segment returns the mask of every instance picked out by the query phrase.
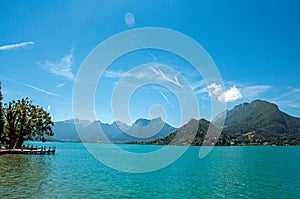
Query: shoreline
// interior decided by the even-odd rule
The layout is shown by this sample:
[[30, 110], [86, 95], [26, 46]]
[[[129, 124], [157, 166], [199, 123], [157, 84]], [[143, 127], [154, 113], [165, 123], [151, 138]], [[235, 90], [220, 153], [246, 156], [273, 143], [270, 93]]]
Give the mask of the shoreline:
[[233, 147], [237, 146], [241, 147], [246, 146], [264, 146], [262, 147], [269, 146], [282, 146], [280, 147], [287, 146], [285, 147], [292, 146], [300, 146], [300, 145], [294, 144], [277, 145], [271, 144], [265, 145], [261, 144], [257, 144], [239, 145], [177, 145], [159, 144], [154, 144], [138, 142], [114, 142], [110, 143], [100, 142], [90, 142], [72, 141], [47, 141], [50, 142], [67, 143], [74, 143], [91, 144], [101, 144], [108, 145], [112, 144], [117, 145], [121, 144], [124, 145], [131, 145], [129, 144], [136, 145], [145, 145], [162, 146], [209, 146], [207, 147], [211, 146], [228, 147], [232, 146]]
[[47, 154], [51, 155], [49, 154], [55, 154], [56, 151], [55, 148], [50, 149], [49, 147], [49, 149], [45, 149], [41, 148], [42, 149], [0, 149], [0, 155], [11, 154], [37, 154], [42, 155]]

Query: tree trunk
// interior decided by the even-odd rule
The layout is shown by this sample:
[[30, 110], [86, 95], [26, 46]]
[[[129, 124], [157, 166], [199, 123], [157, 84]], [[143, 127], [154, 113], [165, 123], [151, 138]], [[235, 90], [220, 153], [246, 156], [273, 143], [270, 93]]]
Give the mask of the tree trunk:
[[10, 140], [9, 149], [13, 149], [16, 143], [16, 133], [14, 132], [10, 132], [9, 136], [10, 138]]
[[21, 148], [23, 144], [24, 140], [23, 136], [21, 135], [18, 140], [17, 145], [16, 143], [16, 148]]
[[20, 128], [19, 132], [18, 141], [16, 147], [17, 148], [21, 148], [23, 144], [24, 140], [24, 128], [26, 129], [25, 125], [26, 121], [26, 115], [27, 117], [26, 110], [24, 110], [23, 109], [22, 118], [19, 124], [20, 124]]
[[9, 138], [10, 140], [9, 145], [9, 149], [13, 149], [15, 146], [17, 140], [15, 139], [17, 139], [17, 135], [15, 131], [15, 123], [13, 119], [13, 123], [12, 121], [9, 125]]

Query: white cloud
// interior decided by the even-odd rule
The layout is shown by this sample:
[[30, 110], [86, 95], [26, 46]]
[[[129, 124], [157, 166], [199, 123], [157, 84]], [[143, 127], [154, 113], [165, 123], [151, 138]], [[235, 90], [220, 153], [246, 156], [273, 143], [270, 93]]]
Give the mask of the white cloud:
[[199, 88], [201, 89], [194, 90], [195, 94], [199, 94], [208, 93], [208, 91], [207, 87], [202, 87], [204, 88]]
[[300, 89], [298, 88], [291, 88], [292, 90], [292, 92], [296, 93], [300, 92]]
[[162, 72], [162, 71], [157, 68], [153, 67], [149, 67], [150, 71], [151, 70], [158, 75], [161, 79], [174, 84], [182, 88], [183, 87], [180, 83], [176, 75], [173, 75], [173, 78], [169, 77], [168, 76], [168, 75]]
[[204, 80], [202, 80], [198, 82], [193, 86], [192, 87], [193, 90], [197, 90], [198, 88], [206, 86], [206, 84]]
[[[55, 97], [62, 98], [62, 97], [52, 92], [47, 91], [38, 87], [34, 86], [30, 84], [29, 84], [19, 81], [9, 78], [1, 76], [0, 77], [9, 81], [17, 83], [21, 85], [23, 85], [27, 87], [31, 88], [42, 93], [44, 93], [48, 95], [55, 96]], [[21, 92], [10, 90], [11, 91], [16, 92], [14, 93], [18, 92], [18, 94], [22, 94]]]
[[60, 96], [56, 94], [45, 90], [32, 85], [26, 83], [22, 83], [22, 84], [35, 90], [43, 93], [57, 97], [61, 98], [60, 97]]
[[241, 92], [245, 98], [250, 99], [252, 99], [262, 93], [266, 92], [267, 90], [272, 88], [271, 86], [267, 85], [255, 85], [257, 86], [252, 86], [246, 87], [241, 89]]
[[282, 101], [277, 101], [274, 103], [280, 105], [284, 107], [285, 106], [297, 109], [300, 108], [300, 104], [299, 101], [291, 100], [280, 100]]
[[133, 72], [131, 71], [127, 72], [119, 71], [105, 71], [104, 76], [108, 78], [115, 78], [128, 77], [126, 78], [131, 77], [137, 79], [139, 79], [150, 78], [151, 74], [149, 74], [149, 72], [145, 70], [140, 70], [138, 71]]
[[196, 94], [202, 94], [208, 92], [209, 96], [213, 96], [217, 97], [220, 102], [234, 102], [242, 98], [244, 98], [250, 100], [258, 96], [262, 93], [266, 92], [267, 90], [272, 88], [271, 86], [267, 85], [265, 85], [245, 86], [238, 84], [243, 88], [238, 88], [236, 87], [238, 86], [234, 85], [228, 90], [227, 91], [223, 89], [222, 85], [216, 83], [211, 83], [208, 87], [204, 87], [200, 88], [201, 84], [194, 86], [193, 88]]
[[163, 92], [159, 91], [161, 96], [163, 97], [166, 102], [166, 105], [170, 105], [173, 109], [175, 107], [174, 104], [172, 104], [168, 98]]
[[43, 65], [47, 66], [47, 68], [51, 73], [56, 75], [65, 77], [69, 79], [74, 80], [75, 76], [72, 72], [72, 63], [73, 53], [73, 49], [71, 49], [71, 52], [62, 58], [60, 61], [56, 62], [46, 60], [43, 64]]
[[216, 84], [217, 83], [213, 83], [208, 86], [209, 96], [215, 95], [219, 95], [221, 94], [223, 90], [222, 85]]
[[180, 82], [176, 74], [171, 73], [169, 74], [164, 72], [157, 67], [155, 66], [148, 66], [148, 67], [140, 69], [132, 70], [125, 73], [126, 72], [120, 71], [105, 71], [104, 76], [110, 78], [122, 78], [120, 77], [129, 78], [133, 78], [137, 80], [142, 79], [147, 79], [155, 81], [168, 82], [183, 88], [183, 86]]
[[47, 110], [50, 111], [51, 110], [51, 106], [49, 105], [47, 105]]
[[276, 101], [278, 101], [284, 99], [292, 99], [294, 100], [298, 98], [299, 101], [299, 93], [300, 91], [296, 91], [298, 90], [296, 89], [285, 88], [285, 92], [280, 94], [276, 97], [271, 100]]
[[[240, 89], [239, 89], [235, 86], [231, 87], [229, 90], [225, 91], [224, 90], [222, 85], [214, 82], [215, 83], [211, 83], [209, 86], [205, 87], [200, 87], [202, 83], [198, 86], [197, 85], [193, 87], [194, 92], [197, 94], [201, 94], [209, 92], [208, 93], [208, 95], [211, 97], [217, 97], [218, 100], [223, 103], [228, 102], [234, 102], [244, 97]], [[260, 88], [260, 90], [263, 90], [263, 88]], [[258, 86], [257, 88], [259, 89]], [[255, 89], [254, 87], [253, 89]], [[250, 91], [250, 88], [249, 89]]]
[[296, 110], [296, 109], [300, 108], [300, 89], [296, 88], [294, 88], [288, 87], [283, 89], [283, 93], [282, 90], [274, 98], [269, 100], [270, 101], [275, 103], [283, 107], [288, 107], [292, 108]]
[[119, 78], [123, 76], [124, 74], [124, 72], [118, 71], [119, 72], [111, 71], [105, 71], [104, 76], [110, 78]]
[[[194, 91], [196, 95], [199, 94], [208, 93], [210, 95], [208, 87], [207, 88], [206, 84], [204, 80], [202, 80], [196, 83], [196, 84], [192, 86], [192, 90]], [[210, 87], [213, 87], [212, 83], [211, 85]], [[213, 83], [213, 84], [217, 84], [215, 83]]]
[[153, 59], [153, 60], [157, 60], [157, 58], [152, 54], [150, 50], [147, 50], [147, 48], [138, 38], [133, 35], [133, 38], [139, 43], [141, 47], [143, 47], [144, 50], [145, 48], [148, 53]]
[[28, 42], [24, 42], [15, 44], [11, 44], [2, 46], [0, 46], [0, 50], [9, 50], [17, 48], [24, 47], [26, 46], [35, 44], [34, 42], [30, 41]]
[[234, 102], [242, 98], [243, 96], [240, 91], [236, 86], [231, 87], [229, 90], [228, 90], [221, 94], [218, 98], [219, 101], [222, 102]]
[[294, 108], [299, 108], [300, 106], [299, 104], [295, 104], [289, 103], [287, 106]]
[[65, 86], [65, 83], [61, 83], [61, 84], [56, 85], [56, 88], [60, 88]]
[[161, 96], [162, 96], [167, 103], [169, 103], [169, 101], [165, 94], [164, 93], [160, 91]]

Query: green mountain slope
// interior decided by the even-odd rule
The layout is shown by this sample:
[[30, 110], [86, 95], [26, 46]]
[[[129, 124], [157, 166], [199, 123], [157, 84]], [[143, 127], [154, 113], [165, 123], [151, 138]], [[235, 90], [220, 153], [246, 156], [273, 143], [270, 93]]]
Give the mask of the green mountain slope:
[[[269, 145], [273, 144], [280, 145], [300, 145], [300, 119], [289, 115], [280, 111], [277, 105], [261, 100], [256, 100], [250, 103], [246, 103], [236, 106], [231, 110], [226, 112], [226, 117], [224, 127], [223, 127], [221, 136], [217, 140], [216, 138], [218, 134], [218, 128], [211, 124], [211, 128], [214, 133], [210, 137], [205, 145], [217, 144], [218, 145]], [[149, 144], [164, 144], [185, 145], [188, 143], [192, 143], [192, 145], [202, 145], [205, 136], [210, 123], [209, 121], [203, 119], [199, 120], [194, 120], [194, 119], [167, 137], [149, 142]], [[219, 124], [222, 113], [212, 122], [215, 124]], [[198, 127], [196, 135], [191, 133]]]
[[[234, 107], [231, 111], [227, 111], [224, 128], [222, 134], [226, 139], [232, 140], [238, 142], [254, 143], [258, 143], [262, 144], [266, 142], [279, 145], [286, 144], [295, 144], [300, 143], [300, 119], [289, 115], [285, 113], [280, 111], [277, 105], [264, 101], [260, 100], [256, 100], [250, 103], [245, 103]], [[248, 139], [249, 136], [244, 135], [250, 132], [253, 132], [252, 138]]]
[[215, 144], [217, 141], [217, 135], [220, 130], [208, 121], [204, 119], [197, 120], [193, 119], [176, 131], [168, 136], [164, 138], [152, 141], [147, 143], [148, 144], [159, 144], [166, 145], [164, 144], [177, 145], [202, 145], [203, 142], [206, 134], [209, 127], [210, 126], [211, 130], [210, 128], [211, 135], [206, 144], [206, 145]]

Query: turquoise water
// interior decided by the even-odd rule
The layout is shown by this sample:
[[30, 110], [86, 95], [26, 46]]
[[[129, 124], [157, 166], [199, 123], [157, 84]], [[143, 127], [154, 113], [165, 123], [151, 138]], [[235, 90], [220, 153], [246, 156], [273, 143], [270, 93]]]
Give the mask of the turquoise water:
[[[57, 153], [53, 155], [0, 155], [0, 198], [300, 198], [300, 147], [215, 147], [211, 153], [203, 159], [198, 159], [199, 147], [190, 147], [186, 153], [178, 160], [166, 168], [154, 172], [138, 174], [126, 173], [114, 170], [102, 164], [85, 150], [84, 146], [79, 143], [49, 143], [49, 145], [57, 147]], [[119, 145], [130, 151], [149, 151], [156, 150], [159, 146], [131, 145]], [[95, 150], [105, 150], [106, 145], [94, 144]]]

